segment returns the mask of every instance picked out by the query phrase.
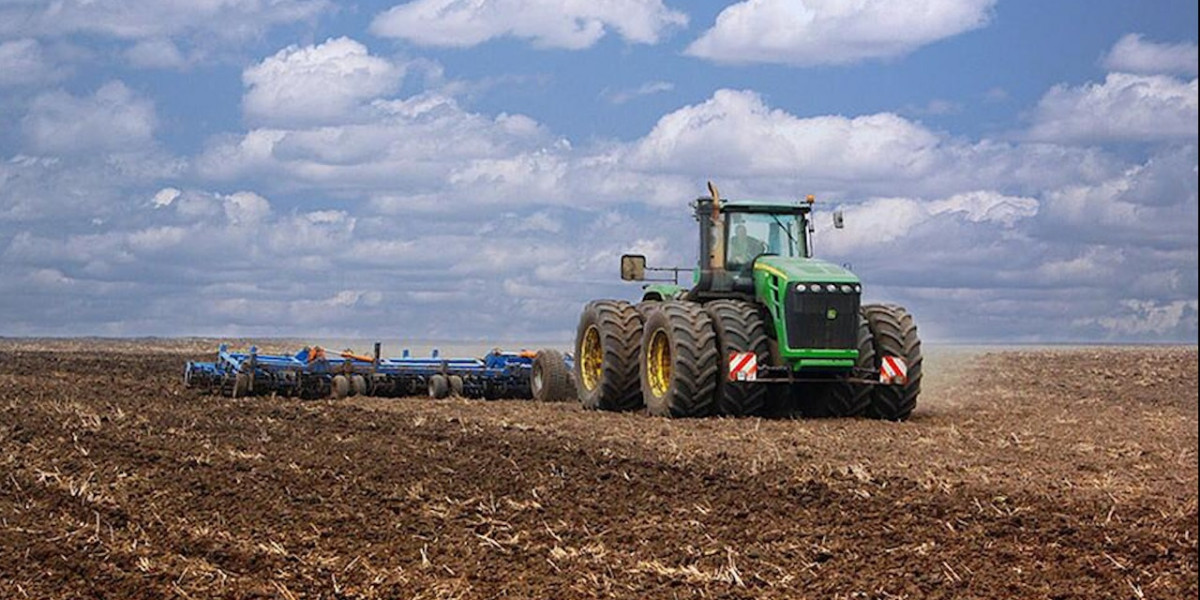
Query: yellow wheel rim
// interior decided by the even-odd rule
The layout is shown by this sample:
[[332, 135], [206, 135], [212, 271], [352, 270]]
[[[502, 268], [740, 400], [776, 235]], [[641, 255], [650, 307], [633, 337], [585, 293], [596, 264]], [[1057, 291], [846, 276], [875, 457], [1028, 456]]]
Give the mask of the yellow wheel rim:
[[666, 333], [660, 328], [654, 332], [647, 349], [646, 358], [647, 379], [652, 393], [657, 397], [665, 396], [670, 386], [672, 375], [672, 361], [670, 345]]
[[600, 335], [597, 327], [593, 325], [586, 330], [580, 347], [580, 372], [583, 385], [588, 391], [593, 390], [598, 386], [603, 373], [603, 349], [601, 344]]

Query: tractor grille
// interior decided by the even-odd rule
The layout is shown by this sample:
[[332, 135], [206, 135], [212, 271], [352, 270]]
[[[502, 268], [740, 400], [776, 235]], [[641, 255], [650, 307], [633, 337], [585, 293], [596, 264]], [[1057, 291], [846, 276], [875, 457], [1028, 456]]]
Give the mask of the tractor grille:
[[[793, 349], [857, 349], [857, 322], [861, 295], [851, 287], [849, 292], [843, 291], [843, 284], [817, 284], [821, 291], [817, 292], [811, 291], [813, 284], [799, 284], [789, 289], [786, 304], [787, 345]], [[828, 285], [833, 285], [834, 291], [828, 291]]]

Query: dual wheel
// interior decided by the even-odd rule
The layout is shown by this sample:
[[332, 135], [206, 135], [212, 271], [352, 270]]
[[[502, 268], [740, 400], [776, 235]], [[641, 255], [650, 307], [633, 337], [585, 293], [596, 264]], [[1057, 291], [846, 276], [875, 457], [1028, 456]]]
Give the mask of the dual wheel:
[[761, 362], [769, 359], [769, 348], [765, 329], [756, 307], [749, 303], [721, 300], [702, 305], [686, 302], [646, 303], [636, 306], [623, 301], [603, 300], [590, 303], [584, 310], [577, 333], [576, 374], [577, 393], [585, 408], [618, 411], [634, 410], [646, 407], [651, 414], [672, 417], [701, 417], [716, 414], [739, 416], [759, 414], [764, 404], [766, 390], [764, 386], [729, 380], [725, 368], [727, 357], [733, 352], [753, 352]]
[[360, 374], [345, 375], [345, 374], [334, 375], [331, 381], [331, 396], [335, 399], [343, 399], [350, 396], [367, 395], [369, 391], [366, 378]]
[[[870, 331], [874, 354], [870, 365], [863, 365], [860, 350], [860, 368], [870, 367], [876, 376], [880, 371], [881, 362], [887, 355], [903, 358], [907, 369], [907, 380], [904, 384], [872, 386], [870, 401], [865, 410], [865, 416], [877, 419], [896, 421], [906, 420], [916, 407], [921, 385], [923, 361], [920, 342], [914, 318], [901, 306], [872, 304], [863, 306], [861, 310], [861, 320], [865, 321]], [[860, 335], [860, 349], [864, 343]]]
[[464, 394], [464, 381], [462, 377], [458, 375], [448, 375], [436, 374], [429, 377], [427, 384], [429, 397], [435, 399], [443, 399], [452, 395], [460, 397]]
[[903, 357], [908, 366], [908, 381], [902, 385], [875, 385], [832, 379], [828, 382], [798, 384], [791, 386], [757, 384], [731, 380], [725, 365], [734, 353], [754, 353], [760, 364], [771, 364], [771, 352], [766, 327], [756, 304], [731, 300], [716, 300], [703, 305], [690, 302], [669, 302], [635, 306], [623, 301], [603, 300], [589, 303], [582, 314], [576, 339], [576, 381], [578, 395], [585, 408], [618, 411], [635, 410], [645, 406], [651, 414], [670, 417], [743, 416], [764, 414], [768, 403], [768, 390], [782, 391], [784, 405], [798, 407], [804, 416], [829, 417], [865, 416], [890, 420], [904, 420], [913, 412], [919, 392], [921, 373], [920, 344], [911, 315], [898, 306], [868, 305], [861, 308], [858, 331], [859, 356], [854, 375], [863, 378], [878, 374], [883, 356]]

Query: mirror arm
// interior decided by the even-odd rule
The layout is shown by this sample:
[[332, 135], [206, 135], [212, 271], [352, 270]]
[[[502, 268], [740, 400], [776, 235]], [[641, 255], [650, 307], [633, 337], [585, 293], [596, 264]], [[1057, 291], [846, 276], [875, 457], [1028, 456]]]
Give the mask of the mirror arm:
[[664, 282], [671, 282], [678, 285], [679, 281], [679, 276], [681, 272], [690, 270], [689, 268], [677, 267], [646, 267], [645, 271], [666, 272], [672, 272], [672, 278], [670, 279], [663, 278], [659, 279], [653, 279], [647, 278], [643, 281]]

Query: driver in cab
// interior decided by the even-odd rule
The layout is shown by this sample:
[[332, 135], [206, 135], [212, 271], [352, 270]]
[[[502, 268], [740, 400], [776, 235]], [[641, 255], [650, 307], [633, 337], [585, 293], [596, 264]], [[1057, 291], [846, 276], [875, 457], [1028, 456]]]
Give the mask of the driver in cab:
[[733, 264], [744, 266], [749, 265], [758, 255], [763, 254], [766, 250], [765, 244], [756, 238], [748, 235], [745, 224], [738, 224], [735, 229], [734, 234], [729, 240], [728, 261]]

